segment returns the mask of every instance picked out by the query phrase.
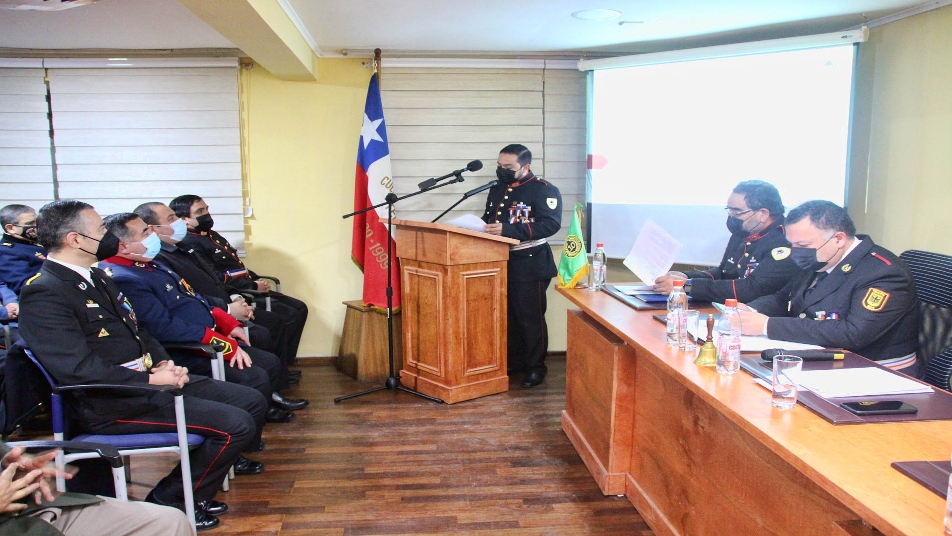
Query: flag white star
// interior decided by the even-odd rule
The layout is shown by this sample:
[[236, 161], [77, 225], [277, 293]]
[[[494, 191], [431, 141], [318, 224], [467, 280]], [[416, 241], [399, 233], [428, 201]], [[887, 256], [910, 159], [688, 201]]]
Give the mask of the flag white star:
[[365, 149], [367, 148], [372, 140], [383, 142], [383, 140], [380, 136], [377, 130], [383, 121], [383, 118], [377, 120], [371, 121], [365, 112], [361, 133], [361, 138]]

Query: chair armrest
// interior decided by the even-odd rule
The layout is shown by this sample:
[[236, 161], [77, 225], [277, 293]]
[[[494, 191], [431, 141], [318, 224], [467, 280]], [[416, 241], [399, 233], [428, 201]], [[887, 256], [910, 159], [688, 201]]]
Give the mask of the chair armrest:
[[31, 441], [11, 442], [6, 444], [10, 447], [23, 447], [29, 451], [46, 450], [59, 448], [65, 451], [74, 451], [95, 452], [101, 457], [109, 461], [110, 465], [114, 468], [119, 468], [123, 467], [123, 460], [117, 449], [113, 446], [100, 443], [96, 443], [73, 441], [60, 441], [44, 440], [42, 441]]
[[143, 383], [144, 384], [82, 384], [63, 386], [57, 386], [52, 389], [57, 392], [80, 390], [108, 390], [112, 391], [163, 392], [167, 392], [174, 396], [179, 396], [183, 394], [179, 387], [172, 385], [155, 385]]
[[256, 274], [257, 275], [259, 279], [266, 279], [274, 282], [276, 286], [280, 285], [280, 281], [277, 277], [271, 276], [266, 275]]
[[216, 348], [216, 345], [210, 344], [204, 344], [196, 342], [194, 343], [189, 343], [163, 343], [162, 346], [167, 350], [190, 350], [204, 353], [206, 358], [214, 359], [220, 349]]

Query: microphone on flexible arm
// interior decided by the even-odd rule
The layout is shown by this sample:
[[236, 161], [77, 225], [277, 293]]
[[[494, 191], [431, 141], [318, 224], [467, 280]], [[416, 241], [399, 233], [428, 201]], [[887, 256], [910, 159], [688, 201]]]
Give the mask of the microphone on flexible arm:
[[499, 183], [498, 179], [495, 179], [485, 184], [464, 193], [463, 196], [464, 199], [476, 194], [482, 192], [495, 186]]
[[484, 166], [480, 160], [475, 160], [468, 163], [466, 167], [436, 178], [430, 178], [418, 184], [418, 187], [422, 190], [424, 190], [432, 187], [443, 180], [453, 176], [457, 176], [463, 172], [468, 171], [478, 171]]

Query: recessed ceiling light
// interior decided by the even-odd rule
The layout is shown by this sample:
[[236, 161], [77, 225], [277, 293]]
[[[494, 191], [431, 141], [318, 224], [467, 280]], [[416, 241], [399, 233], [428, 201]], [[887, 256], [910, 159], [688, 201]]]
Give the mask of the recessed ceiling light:
[[109, 61], [127, 61], [127, 58], [108, 58]]
[[608, 20], [620, 17], [621, 13], [619, 11], [608, 9], [586, 9], [588, 10], [583, 10], [572, 13], [572, 17], [577, 19], [595, 21]]

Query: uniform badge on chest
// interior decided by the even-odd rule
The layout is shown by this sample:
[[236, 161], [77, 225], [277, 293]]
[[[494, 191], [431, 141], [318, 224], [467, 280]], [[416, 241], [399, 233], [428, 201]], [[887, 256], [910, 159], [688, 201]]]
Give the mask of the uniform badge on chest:
[[530, 216], [532, 208], [526, 205], [522, 202], [518, 202], [509, 208], [509, 224], [522, 223], [529, 223], [535, 221]]

